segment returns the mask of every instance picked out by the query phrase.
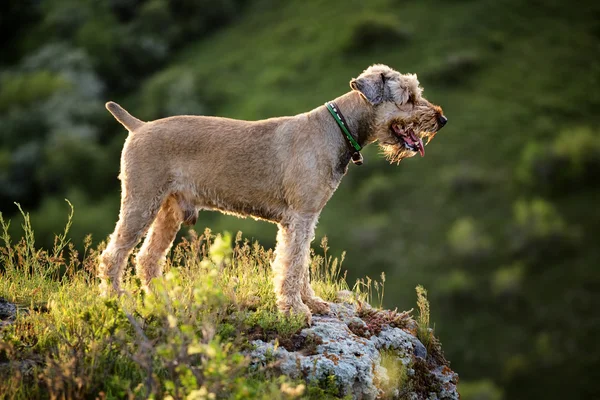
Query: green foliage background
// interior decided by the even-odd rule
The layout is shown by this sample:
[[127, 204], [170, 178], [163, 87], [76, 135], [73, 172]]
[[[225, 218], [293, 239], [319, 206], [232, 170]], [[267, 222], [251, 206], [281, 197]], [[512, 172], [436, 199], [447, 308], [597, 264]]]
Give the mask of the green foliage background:
[[[418, 1], [378, 0], [369, 1], [161, 0], [52, 0], [32, 1], [4, 0], [0, 6], [0, 206], [3, 216], [17, 216], [16, 201], [31, 213], [36, 234], [48, 246], [64, 225], [68, 212], [65, 196], [76, 208], [72, 234], [80, 242], [90, 232], [97, 244], [112, 231], [118, 214], [119, 187], [117, 178], [119, 155], [126, 133], [103, 108], [104, 101], [115, 100], [143, 120], [178, 114], [207, 114], [252, 120], [307, 111], [349, 90], [348, 81], [372, 63], [386, 63], [402, 72], [417, 72], [428, 99], [443, 106], [450, 123], [427, 148], [426, 158], [405, 160], [399, 167], [388, 165], [372, 147], [365, 152], [365, 166], [353, 166], [322, 215], [316, 237], [327, 235], [335, 255], [347, 250], [345, 264], [350, 277], [387, 275], [386, 307], [411, 308], [416, 284], [428, 287], [433, 320], [453, 369], [461, 374], [465, 398], [591, 398], [599, 396], [600, 352], [596, 343], [600, 330], [599, 207], [600, 139], [597, 127], [600, 121], [600, 5], [596, 2], [493, 0]], [[275, 226], [207, 213], [201, 213], [197, 229], [241, 231], [267, 246], [274, 244]], [[12, 226], [15, 237], [20, 235], [16, 219]]]

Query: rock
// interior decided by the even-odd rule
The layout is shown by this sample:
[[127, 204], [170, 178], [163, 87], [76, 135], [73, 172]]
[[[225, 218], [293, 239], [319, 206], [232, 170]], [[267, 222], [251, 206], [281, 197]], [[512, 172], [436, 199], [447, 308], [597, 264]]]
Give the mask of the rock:
[[440, 399], [450, 399], [454, 398], [453, 395], [457, 393], [458, 374], [453, 371], [447, 366], [439, 366], [432, 371], [432, 373], [440, 384], [441, 387], [440, 392], [438, 395]]
[[[284, 345], [276, 345], [275, 339], [268, 342], [257, 340], [252, 342], [253, 348], [249, 353], [252, 368], [272, 368], [283, 374], [296, 379], [303, 379], [309, 383], [323, 387], [334, 381], [340, 396], [350, 395], [355, 399], [375, 399], [383, 394], [381, 384], [389, 381], [386, 368], [381, 365], [380, 351], [385, 350], [395, 353], [402, 368], [406, 368], [407, 381], [404, 387], [392, 389], [393, 398], [424, 399], [459, 399], [456, 387], [458, 375], [451, 370], [439, 351], [435, 357], [429, 355], [425, 347], [408, 327], [414, 327], [414, 322], [407, 313], [400, 314], [389, 311], [377, 311], [367, 308], [368, 316], [362, 315], [355, 305], [347, 303], [338, 304], [330, 303], [331, 315], [313, 315], [312, 326], [304, 329], [300, 332], [294, 346], [283, 346], [290, 341], [281, 341]], [[374, 323], [388, 322], [375, 327]], [[418, 368], [413, 369], [413, 364], [418, 364]], [[302, 343], [299, 349], [297, 343]]]
[[11, 323], [14, 319], [17, 313], [17, 308], [15, 304], [9, 302], [3, 298], [0, 297], [0, 327], [6, 324]]

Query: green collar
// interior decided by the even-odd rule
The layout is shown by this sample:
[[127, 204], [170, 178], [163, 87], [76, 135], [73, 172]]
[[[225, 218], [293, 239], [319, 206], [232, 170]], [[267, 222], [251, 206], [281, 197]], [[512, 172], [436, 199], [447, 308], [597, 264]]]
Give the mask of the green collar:
[[352, 160], [354, 164], [358, 165], [362, 165], [363, 161], [362, 155], [359, 153], [362, 148], [358, 142], [354, 138], [349, 131], [347, 124], [343, 115], [337, 106], [334, 102], [326, 102], [325, 105], [328, 110], [331, 114], [337, 123], [346, 138], [352, 152]]

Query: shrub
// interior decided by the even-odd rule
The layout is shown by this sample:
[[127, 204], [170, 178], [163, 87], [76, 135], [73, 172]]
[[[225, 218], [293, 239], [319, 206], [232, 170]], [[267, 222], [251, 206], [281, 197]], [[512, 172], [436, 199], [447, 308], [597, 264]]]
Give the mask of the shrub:
[[0, 87], [2, 87], [2, 91], [0, 91], [0, 113], [6, 112], [10, 108], [26, 107], [32, 104], [43, 101], [61, 89], [69, 86], [69, 82], [59, 75], [46, 70], [35, 71], [22, 73], [7, 73], [0, 76]]
[[481, 57], [477, 52], [471, 51], [462, 51], [450, 55], [443, 60], [435, 62], [435, 65], [425, 72], [426, 77], [430, 80], [438, 84], [443, 84], [448, 86], [461, 84], [476, 73], [483, 65], [483, 61]]
[[476, 284], [473, 278], [469, 274], [464, 271], [457, 269], [445, 274], [436, 281], [436, 292], [438, 292], [442, 295], [454, 295], [467, 294], [473, 290]]
[[206, 113], [206, 109], [200, 100], [201, 92], [196, 80], [196, 76], [190, 70], [175, 69], [171, 69], [151, 79], [144, 89], [142, 108], [142, 112], [146, 119], [155, 119], [168, 116], [186, 114], [197, 115]]
[[409, 41], [411, 36], [410, 31], [402, 27], [399, 21], [392, 16], [384, 15], [369, 15], [356, 20], [351, 27], [350, 35], [343, 47], [343, 51], [348, 54], [356, 52], [363, 52], [380, 46], [391, 45], [398, 46]]
[[594, 134], [590, 128], [584, 127], [563, 130], [551, 143], [544, 143], [534, 142], [527, 144], [521, 155], [521, 159], [515, 171], [516, 178], [519, 183], [527, 187], [549, 193], [561, 193], [566, 189], [581, 189], [594, 182], [600, 170], [600, 135]]
[[[13, 153], [11, 163], [3, 170], [5, 183], [0, 190], [0, 201], [5, 197], [14, 201], [22, 201], [28, 205], [35, 205], [44, 191], [55, 189], [51, 182], [43, 182], [47, 177], [45, 150], [53, 146], [45, 146], [49, 143], [55, 144], [64, 138], [84, 140], [89, 147], [94, 146], [98, 131], [95, 121], [97, 112], [101, 107], [100, 98], [103, 86], [92, 68], [90, 60], [84, 52], [59, 43], [50, 43], [38, 49], [26, 58], [15, 68], [3, 76], [2, 80], [9, 79], [7, 86], [8, 90], [0, 96], [0, 111], [7, 111], [0, 115], [0, 123], [3, 127], [2, 144], [9, 146]], [[75, 166], [68, 160], [61, 160], [67, 156], [56, 151], [50, 154], [56, 166], [61, 165], [60, 171], [53, 170], [56, 176], [80, 174], [82, 170], [93, 170], [97, 165], [82, 169]], [[102, 182], [95, 181], [96, 188], [102, 186]], [[102, 159], [95, 152], [93, 158]]]
[[391, 203], [395, 201], [394, 193], [397, 188], [391, 179], [383, 174], [378, 173], [373, 175], [368, 179], [365, 179], [361, 184], [358, 190], [357, 196], [362, 206], [369, 210], [376, 211], [389, 208]]
[[537, 198], [530, 201], [522, 200], [517, 201], [514, 206], [514, 219], [517, 227], [527, 236], [533, 239], [542, 239], [554, 236], [562, 236], [566, 229], [566, 224], [564, 220], [553, 205], [549, 202], [540, 198]]
[[442, 176], [445, 182], [447, 182], [452, 190], [457, 193], [467, 193], [479, 191], [488, 185], [490, 180], [490, 177], [486, 171], [475, 165], [462, 164], [455, 168], [444, 169], [442, 172]]
[[517, 252], [526, 252], [534, 255], [541, 251], [548, 250], [558, 251], [563, 246], [573, 244], [578, 234], [578, 232], [576, 228], [567, 224], [561, 215], [551, 203], [541, 198], [536, 198], [532, 200], [520, 200], [516, 202], [513, 209], [514, 217], [514, 226], [512, 238], [512, 245]]
[[458, 388], [462, 400], [503, 400], [503, 391], [490, 380], [485, 380], [473, 381], [465, 382], [461, 381]]
[[448, 233], [448, 239], [450, 247], [454, 253], [462, 257], [475, 258], [481, 257], [486, 255], [492, 250], [492, 242], [491, 238], [481, 231], [476, 222], [472, 217], [464, 217], [455, 221]]
[[496, 295], [513, 295], [519, 292], [521, 288], [526, 265], [518, 262], [511, 265], [501, 267], [494, 272], [492, 276], [492, 292]]

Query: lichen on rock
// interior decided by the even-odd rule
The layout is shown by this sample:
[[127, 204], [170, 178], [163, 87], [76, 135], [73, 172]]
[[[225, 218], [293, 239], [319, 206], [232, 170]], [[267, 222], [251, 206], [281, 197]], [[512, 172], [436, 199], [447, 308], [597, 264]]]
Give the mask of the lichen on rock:
[[0, 297], [0, 327], [1, 327], [10, 323], [13, 321], [17, 313], [17, 308], [15, 304], [11, 303], [4, 299], [5, 298]]
[[[458, 375], [452, 371], [437, 348], [435, 356], [429, 355], [426, 348], [415, 335], [414, 322], [408, 313], [397, 313], [393, 311], [378, 311], [369, 308], [366, 313], [357, 305], [350, 303], [330, 303], [331, 315], [313, 315], [312, 325], [302, 330], [299, 334], [303, 339], [304, 348], [287, 348], [275, 339], [268, 342], [257, 340], [252, 341], [253, 348], [249, 353], [252, 367], [276, 369], [280, 373], [296, 379], [303, 379], [309, 384], [320, 386], [334, 381], [338, 396], [350, 396], [355, 399], [395, 398], [414, 399], [459, 399], [457, 389]], [[381, 351], [392, 352], [399, 368], [406, 370], [406, 378], [399, 387], [390, 388], [388, 371], [381, 363]], [[381, 321], [382, 325], [374, 327], [373, 320]]]

